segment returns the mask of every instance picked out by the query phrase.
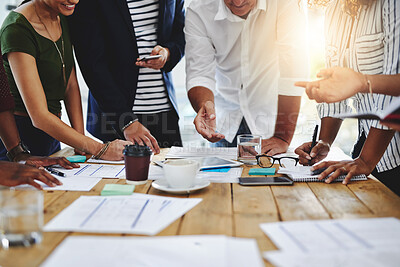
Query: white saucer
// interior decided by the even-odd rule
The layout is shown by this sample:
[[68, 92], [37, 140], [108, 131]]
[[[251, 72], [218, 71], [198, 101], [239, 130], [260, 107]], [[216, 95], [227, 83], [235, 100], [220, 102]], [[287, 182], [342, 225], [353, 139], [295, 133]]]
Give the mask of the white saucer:
[[152, 186], [157, 189], [163, 191], [178, 194], [187, 194], [204, 188], [210, 185], [210, 182], [206, 180], [201, 179], [197, 179], [195, 180], [195, 184], [193, 187], [187, 188], [172, 188], [170, 187], [165, 179], [161, 179], [159, 180], [153, 181]]

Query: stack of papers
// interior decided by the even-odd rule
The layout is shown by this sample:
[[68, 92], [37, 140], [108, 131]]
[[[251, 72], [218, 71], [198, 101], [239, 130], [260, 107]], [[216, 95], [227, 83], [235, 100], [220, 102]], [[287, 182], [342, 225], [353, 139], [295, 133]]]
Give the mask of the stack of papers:
[[[221, 171], [218, 169], [215, 171], [212, 170], [200, 171], [197, 176], [196, 179], [203, 179], [211, 182], [212, 183], [238, 183], [238, 177], [240, 177], [242, 173], [243, 169], [238, 167], [234, 168], [230, 168], [229, 170], [225, 171]], [[165, 179], [164, 177], [164, 173], [162, 167], [154, 165], [150, 165], [149, 174], [148, 180], [154, 180]]]
[[59, 267], [80, 266], [94, 266], [98, 267], [119, 266], [119, 267], [144, 266], [205, 267], [239, 267], [246, 266], [259, 267], [264, 266], [258, 250], [256, 242], [252, 239], [237, 238], [209, 235], [211, 236], [184, 236], [162, 237], [105, 237], [83, 236], [71, 236], [61, 243], [44, 263], [42, 266], [47, 267], [55, 266]]
[[400, 220], [393, 218], [370, 218], [368, 219], [338, 220], [304, 221], [269, 223], [261, 224], [260, 227], [269, 237], [279, 249], [279, 251], [264, 252], [264, 257], [273, 264], [277, 266], [398, 266], [400, 259]]
[[212, 148], [206, 147], [180, 147], [172, 146], [169, 151], [165, 157], [166, 159], [179, 158], [202, 157], [218, 157], [230, 160], [237, 158], [237, 147], [210, 147]]
[[44, 228], [45, 231], [66, 232], [70, 231], [79, 232], [112, 233], [125, 233], [149, 235], [154, 235], [158, 233], [174, 221], [183, 215], [203, 200], [196, 198], [184, 199], [178, 198], [154, 196], [145, 194], [134, 194], [130, 196], [82, 196], [65, 209], [49, 222]]

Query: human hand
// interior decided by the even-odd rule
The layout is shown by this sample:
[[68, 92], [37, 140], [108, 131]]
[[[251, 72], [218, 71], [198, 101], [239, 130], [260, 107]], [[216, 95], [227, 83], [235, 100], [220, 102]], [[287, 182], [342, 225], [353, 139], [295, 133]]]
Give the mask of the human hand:
[[86, 155], [86, 152], [83, 151], [76, 148], [74, 148], [74, 150], [75, 154], [80, 155]]
[[134, 143], [136, 142], [140, 145], [146, 145], [156, 154], [160, 153], [160, 149], [156, 139], [152, 136], [149, 130], [138, 121], [136, 121], [133, 123], [124, 130], [124, 135], [126, 139]]
[[371, 167], [371, 164], [368, 164], [360, 158], [356, 158], [358, 159], [347, 161], [332, 161], [322, 162], [316, 165], [311, 168], [312, 171], [317, 169], [326, 168], [326, 170], [321, 173], [318, 177], [319, 180], [322, 180], [326, 178], [325, 182], [330, 183], [340, 176], [345, 174], [346, 176], [342, 183], [344, 184], [348, 184], [353, 176], [358, 175], [364, 174], [369, 175], [373, 170], [375, 166]]
[[168, 48], [165, 48], [159, 45], [158, 45], [153, 48], [153, 49], [150, 55], [161, 55], [161, 57], [157, 59], [154, 59], [139, 61], [140, 58], [137, 59], [136, 64], [138, 66], [158, 70], [163, 68], [165, 64], [169, 59], [170, 53]]
[[323, 102], [330, 103], [337, 102], [348, 98], [354, 95], [359, 92], [368, 92], [368, 86], [367, 81], [364, 75], [360, 73], [356, 72], [351, 69], [338, 67], [332, 67], [334, 68], [325, 69], [321, 70], [316, 76], [323, 79], [311, 82], [296, 82], [295, 85], [297, 86], [304, 87], [309, 98], [314, 99], [319, 103]]
[[22, 164], [10, 162], [4, 162], [4, 161], [0, 163], [0, 184], [7, 186], [17, 186], [23, 184], [28, 184], [33, 186], [38, 189], [42, 190], [42, 186], [34, 181], [36, 180], [40, 181], [51, 187], [55, 187], [57, 185], [62, 185], [62, 183], [52, 175], [47, 172], [42, 168], [40, 169], [30, 166]]
[[272, 138], [262, 140], [262, 144], [261, 153], [266, 155], [271, 156], [282, 153], [285, 153], [287, 150], [289, 146], [289, 144], [281, 139], [276, 137], [270, 137]]
[[101, 156], [101, 159], [113, 161], [116, 161], [123, 160], [124, 156], [123, 155], [123, 151], [126, 145], [130, 145], [134, 144], [132, 142], [118, 139], [113, 141], [112, 141], [109, 146], [105, 153]]
[[30, 156], [30, 157], [26, 159], [26, 165], [29, 165], [37, 168], [41, 167], [45, 167], [53, 165], [59, 165], [64, 168], [69, 169], [75, 168], [79, 168], [79, 165], [75, 163], [72, 163], [69, 161], [64, 157], [46, 157], [34, 156]]
[[299, 155], [299, 160], [300, 164], [307, 166], [309, 165], [313, 165], [318, 162], [324, 159], [328, 154], [330, 149], [330, 145], [327, 143], [321, 140], [317, 142], [317, 143], [311, 151], [311, 142], [308, 142], [303, 144], [297, 148], [296, 147], [295, 153]]
[[206, 139], [211, 142], [217, 142], [225, 138], [224, 134], [218, 133], [216, 131], [216, 117], [215, 112], [214, 103], [210, 101], [206, 101], [204, 105], [199, 110], [197, 115], [194, 120], [194, 124], [197, 131], [200, 134]]
[[382, 121], [379, 123], [388, 127], [397, 131], [400, 131], [400, 124], [396, 123], [388, 122], [382, 122]]

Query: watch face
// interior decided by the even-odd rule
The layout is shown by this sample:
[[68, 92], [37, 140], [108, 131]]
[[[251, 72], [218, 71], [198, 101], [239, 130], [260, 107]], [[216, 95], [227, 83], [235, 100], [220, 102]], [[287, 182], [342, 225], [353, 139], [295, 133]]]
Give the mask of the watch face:
[[29, 149], [21, 140], [20, 144], [24, 152], [26, 152], [30, 153]]

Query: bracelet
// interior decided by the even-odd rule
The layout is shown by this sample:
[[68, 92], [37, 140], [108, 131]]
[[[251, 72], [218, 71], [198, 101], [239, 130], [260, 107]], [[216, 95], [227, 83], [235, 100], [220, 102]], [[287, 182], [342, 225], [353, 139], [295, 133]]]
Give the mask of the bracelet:
[[375, 105], [375, 102], [373, 96], [372, 86], [371, 82], [366, 75], [365, 76], [367, 80], [369, 94], [373, 104]]
[[277, 138], [287, 143], [288, 145], [289, 143], [289, 142], [282, 138], [278, 136], [276, 136], [274, 135], [273, 137]]
[[111, 143], [109, 140], [98, 153], [94, 156], [92, 157], [95, 159], [99, 159], [105, 154]]
[[137, 118], [129, 122], [128, 121], [128, 125], [127, 123], [124, 127], [123, 126], [121, 130], [122, 132], [132, 124], [137, 121], [139, 120]]

